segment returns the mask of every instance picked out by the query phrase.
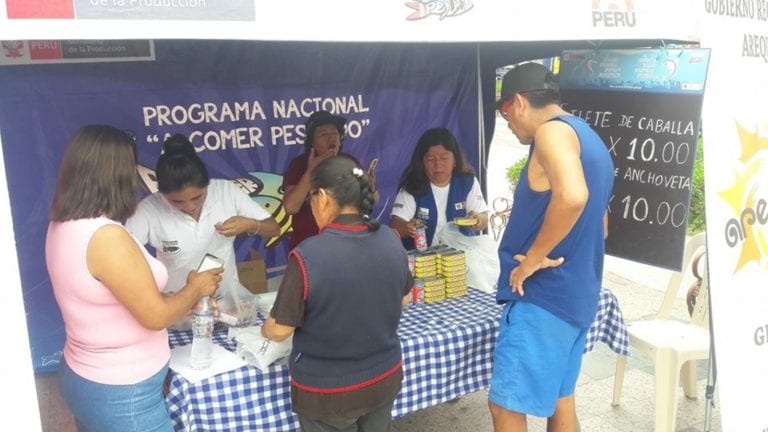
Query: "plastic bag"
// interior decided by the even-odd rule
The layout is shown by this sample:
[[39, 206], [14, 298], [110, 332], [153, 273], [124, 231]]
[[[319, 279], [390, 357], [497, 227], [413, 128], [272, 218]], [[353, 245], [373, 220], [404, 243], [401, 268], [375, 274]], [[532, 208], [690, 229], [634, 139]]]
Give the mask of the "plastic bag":
[[468, 270], [467, 279], [468, 286], [489, 293], [495, 293], [500, 270], [497, 248], [497, 244], [487, 235], [465, 236], [452, 224], [447, 224], [434, 236], [433, 245], [443, 244], [464, 251]]
[[228, 289], [224, 290], [221, 298], [217, 300], [220, 312], [232, 316], [236, 319], [235, 327], [246, 327], [252, 325], [255, 312], [256, 301], [256, 297], [246, 288], [236, 280], [231, 280]]
[[237, 342], [235, 353], [244, 360], [252, 364], [264, 372], [270, 366], [288, 357], [292, 349], [292, 336], [283, 341], [278, 342], [265, 338], [261, 333], [261, 326], [255, 326], [247, 328], [231, 328], [229, 336]]

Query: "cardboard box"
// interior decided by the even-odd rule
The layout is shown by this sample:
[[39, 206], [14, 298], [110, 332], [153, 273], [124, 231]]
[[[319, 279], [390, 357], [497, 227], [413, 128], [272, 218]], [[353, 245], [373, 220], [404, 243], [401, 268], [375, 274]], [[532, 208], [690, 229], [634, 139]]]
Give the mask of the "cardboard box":
[[252, 293], [254, 294], [267, 293], [267, 287], [266, 268], [264, 259], [256, 250], [252, 249], [250, 251], [250, 259], [251, 260], [237, 263], [238, 276], [241, 284], [247, 288]]

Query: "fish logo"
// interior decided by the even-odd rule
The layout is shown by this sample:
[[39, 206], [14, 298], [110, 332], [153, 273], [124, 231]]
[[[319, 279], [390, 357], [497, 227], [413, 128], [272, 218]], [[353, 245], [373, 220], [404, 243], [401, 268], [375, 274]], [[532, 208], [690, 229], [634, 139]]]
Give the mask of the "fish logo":
[[665, 76], [663, 77], [666, 79], [670, 79], [676, 74], [678, 66], [676, 61], [671, 59], [666, 59], [668, 60], [664, 60], [662, 64], [664, 68], [665, 72]]
[[[268, 211], [278, 224], [281, 232], [276, 236], [268, 239], [265, 247], [270, 248], [276, 245], [284, 236], [292, 231], [292, 217], [285, 209], [283, 205], [284, 190], [282, 186], [282, 175], [266, 172], [249, 172], [250, 177], [244, 177], [229, 179], [261, 206]], [[154, 193], [158, 191], [157, 178], [154, 170], [139, 164], [137, 171], [143, 186], [148, 193]]]
[[424, 19], [431, 15], [438, 15], [440, 20], [449, 17], [453, 17], [461, 15], [467, 12], [473, 8], [473, 3], [468, 0], [419, 0], [415, 1], [409, 1], [404, 4], [415, 11], [405, 19], [411, 21]]

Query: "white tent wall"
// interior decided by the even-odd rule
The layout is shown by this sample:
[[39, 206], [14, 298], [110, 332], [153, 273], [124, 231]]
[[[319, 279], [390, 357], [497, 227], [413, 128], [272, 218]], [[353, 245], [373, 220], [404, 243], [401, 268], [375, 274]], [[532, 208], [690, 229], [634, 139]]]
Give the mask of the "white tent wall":
[[[484, 87], [480, 104], [486, 105], [492, 98], [493, 67], [525, 60], [556, 55], [563, 49], [613, 47], [657, 46], [662, 41], [698, 41], [698, 11], [693, 0], [581, 0], [452, 2], [464, 8], [447, 9], [441, 0], [421, 1], [425, 8], [421, 12], [402, 2], [368, 2], [356, 0], [287, 0], [276, 2], [258, 2], [245, 0], [219, 1], [191, 1], [187, 4], [206, 4], [215, 11], [190, 11], [185, 15], [173, 15], [174, 11], [148, 5], [165, 3], [161, 0], [138, 1], [100, 0], [0, 0], [0, 40], [125, 39], [204, 39], [280, 41], [437, 42], [481, 42], [479, 56]], [[39, 431], [41, 426], [32, 370], [19, 271], [4, 163], [0, 163], [0, 249], [5, 287], [0, 293], [1, 322], [7, 329], [0, 375], [7, 389], [2, 392], [0, 412], [5, 419], [16, 419], [18, 430]], [[137, 5], [132, 10], [118, 5], [122, 4]], [[486, 131], [487, 141], [492, 137], [492, 131]], [[59, 8], [67, 2], [71, 7]], [[47, 4], [57, 4], [49, 10]]]

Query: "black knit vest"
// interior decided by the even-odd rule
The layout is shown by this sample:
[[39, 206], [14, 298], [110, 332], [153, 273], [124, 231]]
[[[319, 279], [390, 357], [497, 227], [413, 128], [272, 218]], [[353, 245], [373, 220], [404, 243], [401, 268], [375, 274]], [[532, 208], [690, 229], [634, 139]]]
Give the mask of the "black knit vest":
[[383, 226], [377, 231], [370, 233], [364, 225], [340, 225], [332, 224], [325, 227], [319, 234], [304, 241], [292, 252], [298, 260], [304, 276], [306, 305], [304, 323], [295, 331], [289, 365], [293, 384], [306, 391], [325, 393], [335, 393], [355, 390], [377, 382], [398, 370], [401, 364], [401, 351], [397, 331], [402, 309], [401, 305], [409, 272], [406, 253], [398, 237], [390, 228]]

